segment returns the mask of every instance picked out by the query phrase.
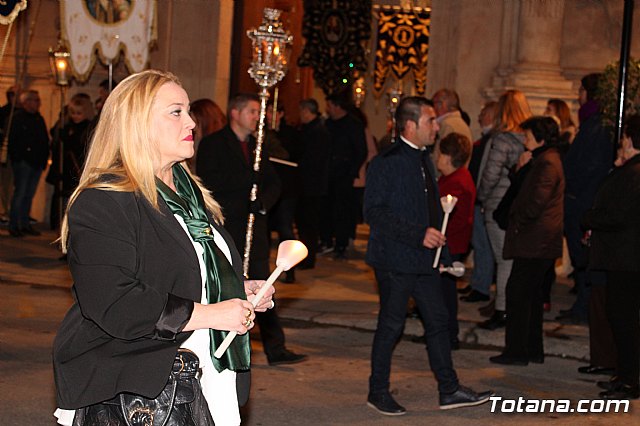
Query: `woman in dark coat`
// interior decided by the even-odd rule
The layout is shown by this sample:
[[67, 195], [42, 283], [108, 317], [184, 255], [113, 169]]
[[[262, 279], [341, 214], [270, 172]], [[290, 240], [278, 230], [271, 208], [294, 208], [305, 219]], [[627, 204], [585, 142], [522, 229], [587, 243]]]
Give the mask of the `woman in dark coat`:
[[[174, 74], [149, 70], [130, 76], [119, 84], [106, 101], [86, 158], [86, 163], [77, 188], [71, 196], [61, 230], [61, 244], [68, 256], [75, 302], [63, 320], [53, 345], [53, 364], [59, 410], [55, 413], [60, 424], [101, 426], [130, 424], [146, 413], [159, 424], [177, 425], [240, 425], [239, 407], [248, 397], [248, 372], [250, 365], [250, 347], [247, 332], [253, 325], [255, 314], [251, 301], [263, 283], [241, 279], [241, 258], [230, 237], [222, 227], [223, 219], [220, 206], [188, 169], [186, 160], [194, 154], [192, 131], [195, 125], [188, 113], [189, 98]], [[220, 358], [211, 357], [229, 331], [240, 334]], [[272, 290], [255, 309], [264, 311], [271, 305]], [[161, 394], [176, 403], [165, 407], [162, 400], [152, 401]]]
[[609, 382], [597, 383], [602, 387], [608, 388], [599, 396], [606, 399], [635, 399], [640, 397], [639, 383], [640, 367], [640, 159], [640, 115], [635, 115], [628, 118], [621, 144], [624, 157], [624, 164], [612, 171], [602, 183], [596, 195], [593, 207], [585, 213], [582, 222], [583, 228], [591, 230], [589, 264], [594, 269], [605, 270], [607, 274], [606, 295], [606, 309], [617, 351], [617, 367], [616, 376]]
[[560, 140], [558, 126], [555, 120], [549, 117], [533, 117], [520, 124], [525, 133], [525, 150], [519, 161], [520, 168], [530, 162], [530, 168], [510, 209], [503, 254], [505, 259], [514, 259], [513, 267], [507, 283], [506, 293], [507, 301], [507, 319], [505, 341], [505, 347], [502, 354], [490, 358], [491, 362], [501, 364], [526, 365], [530, 362], [540, 363], [544, 361], [542, 334], [543, 283], [545, 275], [554, 265], [555, 259], [562, 256], [563, 209], [564, 177], [559, 149]]

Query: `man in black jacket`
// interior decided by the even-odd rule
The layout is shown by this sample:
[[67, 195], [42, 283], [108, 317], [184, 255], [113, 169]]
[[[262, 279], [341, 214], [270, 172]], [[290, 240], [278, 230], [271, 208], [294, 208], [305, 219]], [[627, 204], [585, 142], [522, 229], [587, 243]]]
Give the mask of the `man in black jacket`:
[[[221, 205], [225, 218], [225, 228], [231, 235], [240, 252], [244, 252], [247, 221], [250, 212], [254, 213], [255, 220], [248, 275], [248, 279], [265, 279], [270, 275], [269, 260], [269, 244], [266, 213], [277, 201], [281, 191], [280, 181], [269, 161], [261, 161], [261, 173], [256, 174], [253, 169], [256, 141], [252, 134], [255, 130], [259, 119], [260, 105], [259, 98], [253, 94], [238, 94], [230, 100], [228, 108], [228, 125], [219, 131], [203, 138], [199, 145], [196, 157], [196, 173]], [[285, 346], [285, 336], [275, 309], [271, 309], [256, 316], [265, 352], [270, 365], [289, 364], [303, 361], [307, 356], [288, 351]], [[258, 182], [258, 199], [254, 202], [250, 202], [250, 193], [253, 182]]]
[[564, 231], [574, 276], [577, 298], [569, 310], [561, 312], [557, 319], [562, 322], [575, 323], [586, 323], [591, 290], [587, 270], [587, 250], [582, 242], [584, 234], [580, 221], [585, 212], [592, 206], [597, 189], [613, 165], [614, 147], [610, 130], [604, 126], [597, 95], [601, 76], [597, 74], [589, 74], [582, 78], [579, 93], [580, 108], [578, 114], [580, 123], [579, 130], [563, 159], [563, 163], [566, 182], [564, 204]]
[[42, 173], [46, 166], [49, 155], [49, 140], [46, 125], [39, 111], [41, 101], [38, 92], [33, 89], [20, 94], [20, 101], [22, 105], [22, 109], [15, 112], [11, 126], [8, 142], [8, 152], [14, 179], [14, 191], [11, 203], [9, 227], [10, 236], [21, 237], [25, 235], [39, 235], [41, 234], [30, 225], [29, 216], [33, 199]]
[[589, 257], [589, 267], [595, 270], [605, 270], [607, 275], [605, 299], [607, 316], [610, 323], [617, 352], [615, 376], [609, 381], [596, 383], [606, 391], [600, 393], [600, 397], [606, 399], [638, 399], [640, 395], [640, 325], [638, 318], [640, 307], [640, 114], [627, 117], [625, 130], [621, 143], [624, 164], [612, 171], [601, 184], [594, 198], [593, 206], [584, 215], [582, 219], [583, 228], [591, 230]]
[[299, 171], [302, 184], [302, 189], [297, 218], [297, 222], [300, 239], [307, 247], [309, 251], [307, 258], [300, 263], [300, 269], [312, 269], [315, 265], [320, 226], [320, 212], [322, 208], [322, 199], [327, 195], [330, 146], [330, 135], [319, 115], [318, 103], [315, 99], [310, 98], [301, 101], [299, 105], [300, 113], [300, 120], [302, 124], [300, 141], [303, 145], [302, 155], [299, 162]]
[[407, 411], [395, 401], [389, 391], [390, 368], [393, 349], [403, 331], [409, 298], [413, 297], [423, 320], [430, 366], [438, 382], [441, 410], [482, 404], [489, 400], [492, 391], [479, 393], [460, 385], [452, 363], [448, 324], [448, 313], [444, 301], [439, 270], [432, 267], [436, 248], [444, 246], [446, 238], [439, 230], [443, 215], [434, 170], [427, 147], [433, 145], [439, 128], [434, 108], [425, 98], [409, 97], [402, 100], [396, 112], [396, 120], [401, 137], [395, 144], [372, 160], [368, 169], [364, 203], [365, 220], [371, 226], [366, 262], [374, 268], [379, 287], [380, 307], [372, 351], [372, 364], [369, 386], [368, 405], [384, 415], [402, 415]]
[[350, 103], [347, 97], [343, 94], [334, 94], [326, 97], [328, 118], [325, 124], [331, 136], [331, 153], [329, 167], [329, 181], [325, 219], [323, 223], [322, 236], [324, 245], [328, 247], [334, 246], [334, 256], [338, 259], [346, 259], [346, 251], [355, 221], [355, 208], [356, 196], [353, 187], [353, 180], [358, 177], [360, 167], [365, 161], [367, 153], [364, 124], [349, 113]]
[[20, 108], [17, 96], [18, 86], [11, 86], [6, 90], [7, 103], [0, 107], [0, 223], [7, 224], [9, 220], [9, 216], [11, 193], [13, 182], [13, 177], [10, 169], [7, 165], [7, 160], [6, 153], [3, 152], [6, 148], [9, 119], [13, 112]]

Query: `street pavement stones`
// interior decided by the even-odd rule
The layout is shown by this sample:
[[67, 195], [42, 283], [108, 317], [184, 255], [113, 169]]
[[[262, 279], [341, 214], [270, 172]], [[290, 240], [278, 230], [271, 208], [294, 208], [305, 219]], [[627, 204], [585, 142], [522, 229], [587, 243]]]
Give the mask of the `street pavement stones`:
[[[348, 327], [360, 330], [375, 331], [378, 306], [377, 288], [372, 269], [364, 263], [367, 231], [364, 225], [358, 227], [358, 237], [348, 249], [348, 260], [334, 260], [330, 254], [318, 257], [316, 268], [308, 270], [296, 270], [296, 283], [286, 284], [280, 281], [276, 284], [278, 313], [282, 318], [324, 325]], [[0, 231], [0, 281], [59, 287], [71, 287], [72, 281], [66, 262], [59, 259], [62, 254], [55, 242], [57, 234], [52, 231], [44, 231], [40, 237], [13, 238]], [[552, 311], [545, 314], [544, 328], [545, 334], [545, 355], [588, 361], [589, 355], [588, 328], [584, 325], [563, 325], [554, 320], [559, 310], [569, 308], [575, 296], [569, 294], [569, 280], [559, 276], [552, 292]], [[463, 347], [500, 348], [504, 345], [504, 328], [492, 331], [477, 328], [478, 323], [485, 319], [477, 310], [486, 303], [473, 303], [459, 302], [460, 341]], [[423, 327], [418, 319], [408, 318], [404, 335], [416, 337], [423, 335]], [[468, 270], [458, 286], [464, 287], [470, 274]], [[272, 258], [275, 264], [275, 247]]]
[[[253, 359], [253, 382], [251, 402], [243, 411], [243, 424], [261, 426], [289, 424], [323, 425], [328, 424], [371, 425], [417, 425], [435, 421], [442, 425], [473, 424], [510, 424], [514, 421], [526, 425], [555, 420], [564, 424], [638, 424], [635, 412], [619, 415], [588, 414], [570, 416], [559, 414], [533, 414], [522, 417], [503, 413], [498, 417], [489, 411], [489, 406], [445, 412], [438, 410], [436, 381], [429, 370], [423, 344], [413, 343], [423, 332], [420, 321], [408, 318], [404, 337], [393, 354], [392, 391], [399, 402], [409, 410], [405, 417], [390, 419], [365, 406], [371, 341], [376, 324], [378, 306], [377, 289], [372, 271], [363, 261], [366, 248], [366, 227], [359, 226], [357, 239], [347, 252], [348, 260], [333, 260], [330, 255], [319, 256], [316, 269], [296, 271], [296, 284], [277, 283], [277, 308], [286, 330], [287, 345], [295, 351], [310, 354], [309, 361], [291, 366], [268, 367], [256, 329], [252, 331]], [[588, 331], [585, 325], [564, 326], [553, 320], [559, 310], [570, 306], [574, 296], [568, 293], [570, 286], [566, 278], [558, 277], [552, 296], [553, 311], [545, 314], [545, 364], [525, 367], [496, 366], [488, 362], [488, 357], [499, 352], [504, 342], [504, 330], [487, 331], [476, 327], [484, 319], [477, 310], [484, 304], [460, 302], [459, 309], [462, 349], [453, 353], [454, 363], [462, 383], [479, 391], [492, 388], [503, 398], [569, 398], [573, 400], [598, 398], [594, 381], [607, 378], [578, 375], [576, 367], [588, 361]], [[53, 242], [57, 236], [53, 231], [44, 231], [41, 237], [12, 238], [0, 229], [0, 284], [17, 284], [62, 290], [71, 286], [72, 282], [66, 263], [58, 259], [62, 255]]]

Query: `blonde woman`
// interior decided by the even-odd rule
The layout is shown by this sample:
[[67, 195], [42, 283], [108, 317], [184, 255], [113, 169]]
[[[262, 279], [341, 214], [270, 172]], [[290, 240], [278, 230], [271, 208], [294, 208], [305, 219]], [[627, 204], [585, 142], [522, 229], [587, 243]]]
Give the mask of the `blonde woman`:
[[[248, 398], [248, 376], [250, 349], [247, 332], [253, 325], [255, 314], [251, 301], [263, 282], [241, 280], [241, 259], [231, 239], [222, 227], [223, 219], [219, 205], [191, 174], [184, 162], [194, 154], [192, 131], [195, 125], [189, 114], [189, 98], [176, 77], [169, 73], [151, 70], [130, 76], [117, 86], [106, 101], [89, 150], [78, 187], [71, 196], [61, 230], [61, 245], [67, 253], [74, 284], [75, 303], [65, 317], [54, 343], [53, 355], [58, 407], [56, 414], [61, 425], [88, 425], [125, 424], [152, 420], [161, 425], [166, 415], [170, 425], [240, 425], [238, 405]], [[220, 360], [210, 356], [229, 330], [240, 334]], [[171, 400], [174, 383], [178, 383], [175, 403], [161, 409], [163, 396]], [[272, 305], [270, 292], [255, 310], [263, 311]]]
[[498, 102], [495, 126], [495, 132], [485, 147], [480, 167], [477, 188], [477, 198], [480, 202], [484, 210], [484, 215], [487, 231], [497, 266], [496, 283], [495, 310], [490, 319], [480, 324], [481, 328], [492, 330], [506, 325], [506, 301], [505, 290], [513, 261], [503, 259], [503, 249], [505, 234], [505, 230], [500, 228], [493, 217], [494, 212], [510, 185], [509, 173], [516, 164], [520, 156], [524, 151], [524, 133], [519, 124], [532, 116], [528, 102], [524, 94], [517, 90], [507, 90], [500, 98]]

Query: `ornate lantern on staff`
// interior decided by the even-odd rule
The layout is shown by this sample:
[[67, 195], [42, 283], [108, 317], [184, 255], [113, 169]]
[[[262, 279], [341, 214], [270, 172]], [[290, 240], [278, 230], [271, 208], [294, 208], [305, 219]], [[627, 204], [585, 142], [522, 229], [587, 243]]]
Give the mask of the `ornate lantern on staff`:
[[[281, 11], [276, 9], [265, 8], [262, 22], [258, 29], [251, 29], [247, 31], [248, 37], [252, 40], [253, 58], [248, 72], [260, 87], [259, 95], [261, 102], [254, 163], [253, 168], [255, 174], [259, 172], [260, 168], [265, 132], [264, 132], [267, 103], [269, 96], [268, 89], [280, 81], [286, 75], [288, 64], [288, 46], [292, 41], [293, 37], [282, 28], [282, 24], [279, 19]], [[243, 257], [243, 274], [248, 277], [250, 253], [252, 243], [255, 218], [254, 213], [250, 213], [248, 219]], [[257, 199], [258, 189], [257, 183], [253, 183], [250, 194], [250, 201], [253, 202]]]
[[396, 120], [396, 116], [395, 114], [399, 103], [402, 97], [402, 90], [398, 88], [389, 91], [388, 96], [388, 106], [387, 106], [390, 117], [392, 121], [391, 134], [391, 142], [394, 144], [397, 138]]

